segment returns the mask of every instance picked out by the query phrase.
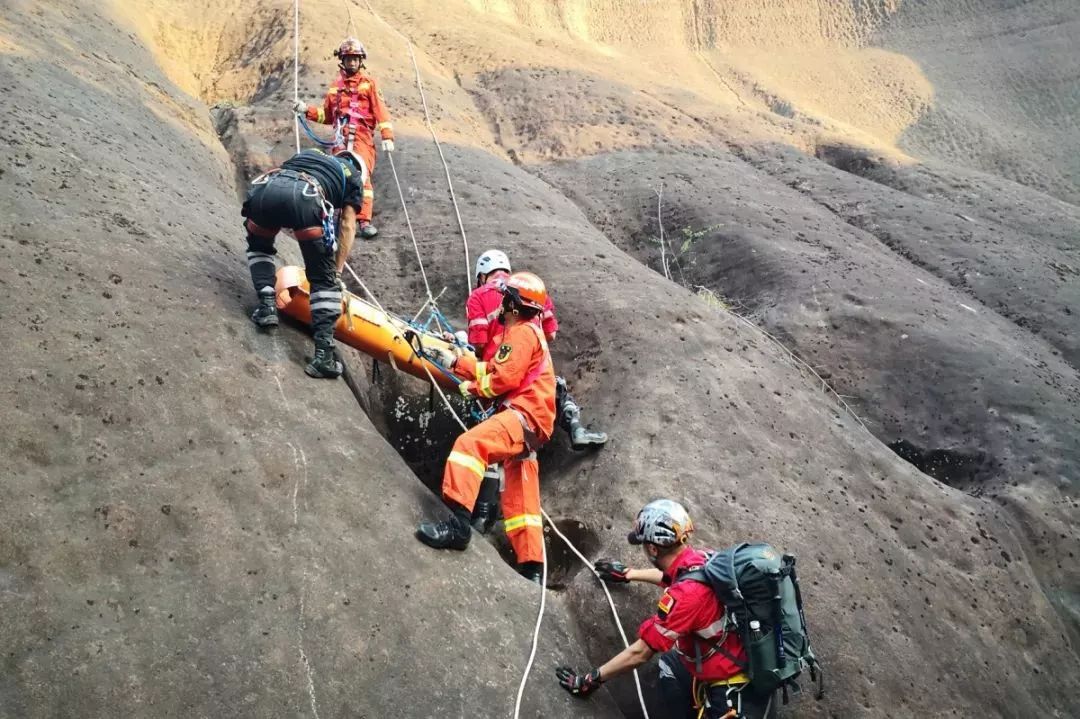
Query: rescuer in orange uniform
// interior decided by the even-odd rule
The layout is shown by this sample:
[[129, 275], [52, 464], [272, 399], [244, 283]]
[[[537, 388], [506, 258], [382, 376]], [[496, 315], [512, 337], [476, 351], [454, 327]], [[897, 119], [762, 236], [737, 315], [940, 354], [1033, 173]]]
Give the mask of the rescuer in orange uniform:
[[345, 39], [334, 53], [339, 60], [340, 73], [328, 91], [322, 107], [310, 107], [302, 101], [294, 102], [293, 111], [304, 115], [308, 120], [334, 126], [340, 134], [340, 142], [332, 148], [332, 154], [347, 150], [357, 153], [364, 160], [367, 170], [367, 183], [364, 187], [363, 203], [358, 216], [359, 232], [364, 239], [374, 237], [378, 230], [371, 224], [374, 194], [371, 180], [376, 164], [374, 132], [380, 131], [382, 151], [389, 153], [394, 151], [394, 135], [389, 113], [377, 88], [374, 78], [365, 71], [366, 50], [360, 41], [351, 37]]
[[446, 351], [439, 361], [451, 367], [458, 376], [466, 378], [458, 388], [465, 398], [499, 399], [500, 409], [493, 415], [457, 438], [445, 466], [441, 492], [452, 513], [447, 521], [421, 523], [416, 534], [423, 543], [436, 548], [466, 549], [471, 536], [470, 519], [487, 465], [503, 462], [506, 484], [501, 496], [504, 527], [519, 563], [519, 571], [530, 580], [540, 583], [543, 569], [543, 536], [540, 509], [539, 474], [536, 450], [551, 437], [555, 416], [555, 374], [543, 331], [533, 319], [541, 313], [548, 295], [541, 279], [533, 274], [524, 272], [511, 275], [505, 283], [501, 320], [505, 328], [496, 354], [490, 362], [479, 361], [470, 355], [455, 356]]

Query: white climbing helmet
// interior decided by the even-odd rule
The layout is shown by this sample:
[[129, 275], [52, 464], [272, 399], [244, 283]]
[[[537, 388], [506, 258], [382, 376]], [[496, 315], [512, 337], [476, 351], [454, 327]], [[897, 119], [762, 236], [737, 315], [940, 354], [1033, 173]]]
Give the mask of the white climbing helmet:
[[662, 547], [669, 547], [685, 542], [694, 530], [693, 522], [684, 506], [670, 499], [658, 499], [646, 505], [638, 512], [633, 529], [627, 536], [629, 544], [639, 545], [645, 543], [653, 544]]
[[496, 270], [501, 269], [511, 273], [511, 265], [508, 257], [503, 251], [497, 250], [487, 250], [479, 256], [476, 262], [475, 271], [475, 276], [486, 275]]

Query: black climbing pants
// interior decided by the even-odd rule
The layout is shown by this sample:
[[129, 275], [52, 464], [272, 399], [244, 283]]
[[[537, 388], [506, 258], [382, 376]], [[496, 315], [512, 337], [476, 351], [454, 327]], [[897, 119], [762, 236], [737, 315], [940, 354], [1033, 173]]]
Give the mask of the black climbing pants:
[[556, 413], [558, 425], [567, 432], [572, 432], [573, 423], [580, 421], [580, 408], [576, 403], [569, 391], [564, 377], [556, 376]]
[[[662, 655], [659, 660], [659, 684], [667, 719], [698, 719], [701, 701], [695, 702], [693, 694], [695, 686], [691, 675], [674, 650]], [[737, 708], [741, 705], [740, 719], [773, 719], [776, 715], [774, 697], [757, 695], [747, 690], [731, 694], [732, 700]], [[723, 685], [707, 688], [698, 687], [699, 696], [707, 692], [709, 705], [701, 716], [707, 719], [715, 719], [721, 717], [728, 711], [727, 698], [728, 687]]]
[[312, 318], [312, 329], [316, 344], [332, 344], [334, 326], [341, 313], [342, 294], [336, 280], [335, 249], [324, 242], [322, 227], [324, 212], [322, 200], [314, 187], [296, 173], [286, 170], [253, 181], [243, 205], [242, 214], [247, 220], [247, 261], [256, 293], [272, 291], [275, 285], [275, 239], [280, 228], [290, 228], [297, 235], [310, 288], [309, 298]]

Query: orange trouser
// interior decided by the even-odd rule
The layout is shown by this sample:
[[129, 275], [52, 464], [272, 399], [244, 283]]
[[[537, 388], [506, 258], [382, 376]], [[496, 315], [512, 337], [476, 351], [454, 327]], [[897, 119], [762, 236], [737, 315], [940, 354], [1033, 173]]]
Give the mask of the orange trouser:
[[[372, 181], [376, 160], [376, 152], [374, 144], [370, 144], [365, 138], [357, 138], [353, 140], [351, 149], [363, 159], [367, 170], [367, 178], [363, 188], [363, 194], [362, 205], [358, 214], [358, 220], [370, 222], [373, 215], [373, 201], [374, 195]], [[341, 151], [344, 147], [340, 145], [334, 148], [334, 152]]]
[[513, 411], [503, 410], [457, 437], [445, 466], [442, 489], [444, 499], [452, 501], [471, 511], [477, 498], [485, 469], [490, 464], [503, 462], [505, 476], [505, 490], [500, 494], [505, 530], [519, 562], [543, 562], [543, 535], [540, 511], [539, 468], [534, 453], [525, 459], [517, 459], [527, 451], [524, 439], [524, 429], [517, 415]]

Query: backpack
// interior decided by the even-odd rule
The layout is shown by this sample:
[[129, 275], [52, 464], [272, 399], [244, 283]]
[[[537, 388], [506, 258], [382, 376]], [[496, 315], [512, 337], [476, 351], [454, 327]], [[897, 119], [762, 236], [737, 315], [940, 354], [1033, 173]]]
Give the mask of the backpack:
[[[782, 555], [770, 545], [743, 543], [709, 555], [705, 564], [681, 574], [676, 581], [696, 581], [710, 586], [724, 606], [727, 620], [739, 634], [746, 650], [747, 661], [737, 661], [716, 642], [708, 641], [712, 651], [719, 651], [737, 663], [749, 677], [752, 690], [763, 695], [770, 695], [778, 689], [782, 690], [784, 704], [788, 701], [789, 687], [795, 694], [800, 691], [796, 680], [805, 668], [818, 685], [817, 698], [824, 696], [823, 673], [810, 645], [795, 567], [796, 561], [793, 555]], [[760, 630], [751, 634], [750, 624], [753, 619], [760, 623]], [[697, 661], [701, 661], [701, 651], [699, 646]]]

